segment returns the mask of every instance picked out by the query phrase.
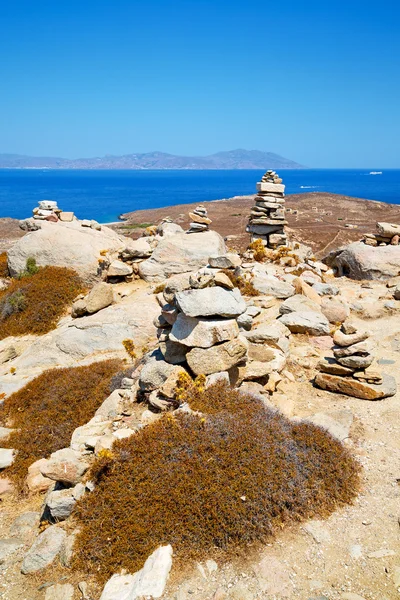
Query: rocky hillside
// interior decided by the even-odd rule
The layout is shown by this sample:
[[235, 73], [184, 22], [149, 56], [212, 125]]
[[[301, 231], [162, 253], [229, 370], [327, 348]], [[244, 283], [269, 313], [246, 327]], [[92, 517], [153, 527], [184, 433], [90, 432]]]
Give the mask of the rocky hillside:
[[[379, 600], [397, 598], [400, 585], [399, 525], [400, 401], [397, 385], [400, 345], [400, 247], [393, 207], [367, 206], [381, 218], [376, 236], [360, 235], [363, 229], [375, 230], [375, 222], [360, 212], [361, 200], [336, 205], [329, 216], [312, 195], [297, 201], [294, 196], [287, 203], [289, 244], [272, 250], [254, 243], [235, 252], [231, 247], [242, 233], [241, 214], [233, 230], [223, 229], [223, 212], [236, 201], [210, 203], [191, 212], [191, 233], [186, 233], [182, 206], [165, 221], [157, 211], [136, 240], [90, 220], [80, 221], [52, 203], [43, 203], [21, 225], [24, 234], [0, 257], [0, 327], [0, 566], [4, 598], [8, 600], [131, 600], [148, 597], [170, 600], [252, 600], [275, 599]], [[352, 245], [331, 254], [328, 263], [317, 260], [311, 245], [303, 243], [302, 236], [322, 253], [334, 245], [333, 236], [354, 236]], [[322, 239], [323, 225], [331, 218], [332, 230]], [[254, 199], [236, 200], [244, 209]]]
[[63, 169], [132, 169], [136, 170], [157, 169], [192, 169], [196, 170], [213, 169], [219, 170], [224, 169], [263, 169], [266, 163], [274, 168], [285, 169], [305, 168], [296, 162], [273, 153], [254, 150], [249, 151], [240, 149], [224, 152], [220, 152], [206, 156], [179, 156], [156, 151], [142, 154], [131, 154], [120, 156], [107, 155], [103, 157], [68, 159], [56, 157], [34, 157], [12, 154], [0, 154], [0, 168], [40, 168]]

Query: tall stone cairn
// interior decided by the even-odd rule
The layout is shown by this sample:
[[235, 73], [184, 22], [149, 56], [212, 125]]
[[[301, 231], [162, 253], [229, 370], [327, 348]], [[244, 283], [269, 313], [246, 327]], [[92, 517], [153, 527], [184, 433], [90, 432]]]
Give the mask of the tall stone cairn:
[[276, 172], [272, 170], [268, 170], [257, 185], [257, 195], [255, 199], [255, 204], [251, 211], [248, 225], [246, 230], [252, 234], [251, 241], [259, 239], [263, 242], [264, 246], [274, 249], [287, 243], [287, 239], [284, 228], [287, 223], [285, 219], [285, 204], [284, 193], [285, 187], [282, 183], [282, 180]]

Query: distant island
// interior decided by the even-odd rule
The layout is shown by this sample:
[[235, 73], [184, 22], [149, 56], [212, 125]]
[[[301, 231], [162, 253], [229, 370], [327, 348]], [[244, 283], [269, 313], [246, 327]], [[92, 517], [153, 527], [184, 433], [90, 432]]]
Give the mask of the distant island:
[[36, 157], [14, 154], [0, 154], [0, 168], [5, 169], [111, 169], [149, 170], [153, 169], [168, 170], [207, 170], [264, 169], [268, 168], [277, 169], [300, 169], [305, 167], [291, 160], [274, 153], [255, 150], [250, 151], [240, 149], [236, 150], [219, 152], [208, 156], [196, 156], [192, 157], [178, 156], [157, 151], [148, 153], [136, 154], [130, 154], [119, 156], [107, 155], [103, 157], [68, 159], [53, 157]]

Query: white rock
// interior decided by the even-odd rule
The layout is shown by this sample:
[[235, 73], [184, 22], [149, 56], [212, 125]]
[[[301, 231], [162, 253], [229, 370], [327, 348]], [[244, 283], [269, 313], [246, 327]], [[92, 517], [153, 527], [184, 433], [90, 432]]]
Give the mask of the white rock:
[[107, 277], [122, 277], [131, 275], [133, 272], [133, 268], [129, 265], [119, 260], [115, 260], [111, 262], [111, 263], [107, 271]]
[[104, 226], [101, 233], [90, 228], [82, 228], [79, 222], [56, 223], [57, 225], [43, 221], [39, 230], [28, 233], [17, 241], [8, 252], [8, 263], [11, 274], [15, 276], [26, 268], [26, 262], [29, 257], [35, 258], [38, 266], [56, 266], [72, 268], [87, 282], [95, 282], [99, 277], [99, 260], [101, 251], [117, 251], [124, 246], [123, 239], [112, 230]]
[[160, 546], [146, 561], [142, 569], [133, 575], [113, 575], [104, 588], [100, 600], [135, 600], [142, 597], [160, 598], [163, 594], [172, 565], [172, 548], [169, 544], [168, 546]]
[[293, 296], [295, 293], [295, 288], [291, 284], [281, 280], [273, 276], [266, 275], [264, 276], [255, 276], [252, 280], [253, 287], [262, 294], [275, 297], [284, 299]]
[[12, 465], [15, 459], [15, 451], [12, 449], [4, 448], [0, 448], [0, 469], [4, 469]]
[[86, 311], [90, 314], [95, 313], [107, 307], [113, 303], [114, 298], [113, 293], [113, 286], [102, 281], [93, 287], [85, 299]]
[[292, 333], [304, 333], [315, 336], [328, 335], [330, 332], [330, 325], [328, 319], [320, 313], [311, 311], [301, 311], [288, 314], [284, 314], [280, 319], [281, 323], [287, 326]]
[[231, 290], [227, 290], [220, 287], [209, 288], [186, 290], [176, 293], [176, 301], [179, 307], [187, 316], [194, 317], [222, 316], [225, 317], [236, 317], [246, 311], [246, 304], [238, 288]]
[[233, 268], [241, 265], [241, 260], [239, 254], [230, 253], [225, 254], [217, 256], [210, 256], [208, 261], [211, 267], [216, 268], [222, 269], [229, 268]]
[[211, 231], [207, 231], [199, 233], [192, 233], [189, 235], [185, 233], [177, 233], [174, 235], [163, 238], [158, 244], [151, 257], [139, 264], [139, 272], [142, 278], [148, 281], [154, 282], [163, 280], [171, 275], [193, 271], [208, 264], [208, 259], [210, 255], [220, 255], [225, 253], [225, 245], [223, 239], [217, 232]]
[[237, 337], [239, 333], [239, 328], [235, 319], [211, 318], [203, 318], [189, 317], [182, 313], [179, 313], [170, 333], [169, 340], [181, 343], [190, 347], [195, 347], [208, 348], [218, 343], [231, 340]]
[[51, 564], [60, 552], [63, 543], [66, 537], [65, 531], [54, 525], [48, 528], [38, 536], [30, 549], [25, 556], [22, 564], [21, 571], [24, 574], [35, 572], [44, 568]]
[[74, 595], [74, 588], [72, 584], [56, 584], [46, 589], [45, 600], [72, 600]]
[[287, 299], [280, 305], [279, 310], [280, 314], [288, 314], [293, 312], [306, 311], [313, 311], [320, 312], [320, 306], [315, 302], [309, 298], [301, 294], [297, 294]]
[[193, 348], [186, 356], [190, 368], [196, 375], [203, 374], [207, 375], [222, 371], [226, 371], [240, 363], [246, 355], [247, 351], [247, 345], [244, 340], [237, 338], [237, 339], [217, 345], [207, 349], [199, 348]]

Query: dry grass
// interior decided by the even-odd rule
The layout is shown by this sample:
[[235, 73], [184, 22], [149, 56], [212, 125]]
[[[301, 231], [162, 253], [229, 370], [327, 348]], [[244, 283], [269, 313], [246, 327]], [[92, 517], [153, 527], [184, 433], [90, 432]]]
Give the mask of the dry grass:
[[5, 278], [9, 277], [8, 263], [7, 254], [6, 252], [2, 252], [4, 253], [0, 253], [0, 278]]
[[222, 269], [222, 272], [227, 275], [230, 280], [235, 287], [239, 288], [242, 294], [246, 296], [260, 296], [259, 292], [255, 289], [252, 283], [239, 276], [239, 277], [234, 274], [234, 272], [229, 269]]
[[53, 267], [48, 266], [40, 269], [31, 276], [27, 275], [13, 280], [8, 288], [0, 293], [0, 340], [10, 336], [16, 336], [28, 334], [42, 335], [53, 329], [61, 317], [77, 295], [84, 291], [80, 278], [75, 272], [67, 268]]
[[81, 367], [48, 370], [33, 380], [20, 390], [8, 397], [0, 408], [0, 423], [16, 429], [2, 446], [17, 449], [17, 456], [13, 465], [4, 471], [5, 475], [13, 479], [21, 489], [29, 466], [38, 459], [49, 456], [52, 452], [70, 445], [71, 435], [76, 428], [85, 424], [93, 417], [96, 410], [108, 395], [113, 377], [121, 370], [121, 362], [117, 360], [108, 360]]
[[249, 249], [253, 250], [254, 254], [254, 260], [261, 262], [265, 261], [267, 257], [267, 252], [265, 247], [261, 239], [257, 239], [250, 243], [249, 248]]
[[77, 540], [75, 567], [88, 572], [96, 572], [101, 582], [122, 568], [132, 573], [141, 568], [146, 558], [161, 544], [172, 544], [176, 558], [183, 560], [208, 558], [224, 552], [245, 548], [252, 543], [264, 543], [285, 524], [315, 516], [324, 517], [340, 506], [353, 500], [359, 487], [359, 467], [348, 451], [325, 431], [309, 423], [293, 423], [277, 412], [269, 410], [259, 401], [220, 383], [206, 390], [194, 383], [190, 407], [202, 411], [204, 416], [184, 413], [168, 414], [130, 438], [115, 443], [112, 452], [105, 453], [95, 464], [89, 477], [97, 482], [94, 492], [84, 497], [78, 504], [76, 515], [81, 532]]

